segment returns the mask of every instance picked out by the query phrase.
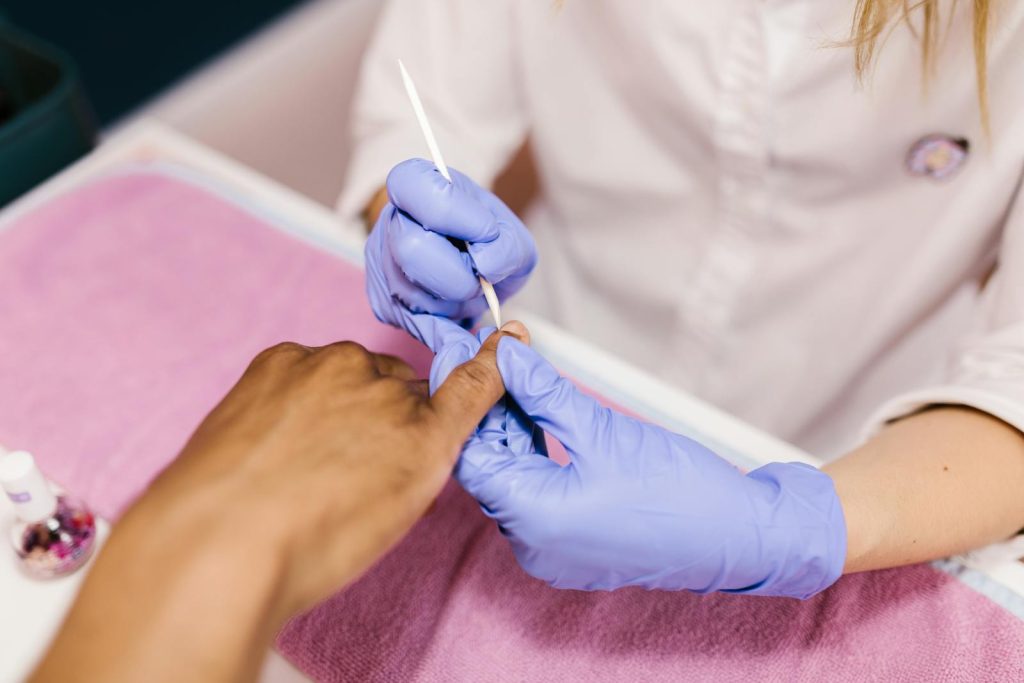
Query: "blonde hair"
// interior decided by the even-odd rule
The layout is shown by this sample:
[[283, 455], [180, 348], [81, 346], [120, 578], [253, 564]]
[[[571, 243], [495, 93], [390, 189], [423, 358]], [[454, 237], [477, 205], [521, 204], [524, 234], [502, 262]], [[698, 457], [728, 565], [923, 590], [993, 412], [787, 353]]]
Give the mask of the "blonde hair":
[[[875, 59], [880, 40], [890, 24], [903, 22], [920, 38], [922, 53], [922, 68], [926, 79], [933, 75], [936, 49], [939, 38], [939, 0], [857, 0], [851, 32], [850, 42], [855, 52], [855, 67], [858, 78], [863, 80], [871, 69]], [[988, 0], [967, 0], [973, 4], [973, 42], [978, 101], [983, 124], [988, 130], [989, 114], [989, 105], [987, 75], [987, 53], [989, 26], [992, 2]], [[950, 12], [954, 12], [959, 0], [953, 0]], [[921, 26], [915, 25], [915, 15], [919, 16]]]

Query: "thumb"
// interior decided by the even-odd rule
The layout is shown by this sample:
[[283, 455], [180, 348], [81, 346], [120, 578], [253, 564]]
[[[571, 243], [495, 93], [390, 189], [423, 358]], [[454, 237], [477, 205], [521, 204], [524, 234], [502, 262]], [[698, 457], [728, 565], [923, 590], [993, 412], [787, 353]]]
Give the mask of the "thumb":
[[488, 337], [474, 357], [454, 369], [436, 390], [430, 400], [431, 407], [445, 429], [460, 445], [506, 391], [497, 364], [497, 349], [499, 340], [504, 336], [519, 337], [516, 333], [521, 329], [525, 334], [525, 329], [521, 324], [513, 322], [508, 324], [501, 330]]

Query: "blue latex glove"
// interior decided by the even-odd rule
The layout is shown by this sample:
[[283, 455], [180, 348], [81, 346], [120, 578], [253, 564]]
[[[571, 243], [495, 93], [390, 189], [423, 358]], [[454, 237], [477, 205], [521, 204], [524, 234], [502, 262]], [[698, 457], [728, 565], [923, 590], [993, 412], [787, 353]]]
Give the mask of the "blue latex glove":
[[[389, 202], [383, 209], [365, 246], [368, 296], [373, 310], [380, 321], [405, 329], [436, 352], [440, 347], [430, 323], [422, 314], [450, 319], [468, 328], [486, 308], [477, 275], [482, 275], [494, 286], [500, 300], [507, 299], [524, 285], [537, 260], [534, 242], [523, 224], [502, 201], [453, 168], [449, 184], [430, 161], [414, 158], [396, 166], [386, 179]], [[467, 241], [468, 253], [459, 250], [448, 238]]]
[[[531, 440], [513, 437], [523, 426], [493, 410], [467, 445], [454, 474], [508, 538], [519, 563], [528, 573], [558, 588], [608, 590], [626, 586], [701, 592], [719, 591], [807, 598], [832, 584], [841, 574], [846, 554], [846, 529], [842, 510], [831, 479], [815, 468], [799, 463], [774, 463], [745, 474], [698, 442], [609, 410], [583, 394], [531, 348], [512, 339], [501, 340], [497, 362], [510, 396], [533, 420], [565, 445], [573, 462], [564, 468], [530, 448]], [[447, 363], [451, 368], [470, 357], [465, 349], [448, 351]]]

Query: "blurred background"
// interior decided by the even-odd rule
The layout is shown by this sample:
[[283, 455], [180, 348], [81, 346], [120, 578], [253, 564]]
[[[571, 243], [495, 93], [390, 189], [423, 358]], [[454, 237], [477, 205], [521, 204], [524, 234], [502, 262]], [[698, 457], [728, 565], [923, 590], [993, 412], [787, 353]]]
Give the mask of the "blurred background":
[[241, 3], [210, 2], [206, 0], [145, 1], [129, 0], [102, 0], [98, 2], [42, 2], [38, 0], [5, 0], [0, 11], [16, 26], [63, 49], [78, 64], [90, 99], [101, 124], [113, 122], [200, 65], [300, 3], [296, 0], [247, 0]]
[[[0, 27], [6, 27], [7, 42], [0, 51], [0, 115], [6, 100], [14, 103], [14, 118], [0, 116], [0, 196], [5, 179], [36, 183], [84, 153], [90, 116], [97, 138], [139, 117], [154, 117], [326, 205], [332, 205], [340, 189], [346, 160], [348, 111], [360, 59], [380, 4], [378, 0], [248, 0], [243, 3], [223, 3], [195, 0], [157, 1], [104, 0], [98, 3], [44, 2], [37, 0], [6, 0], [0, 8]], [[41, 145], [38, 130], [26, 137], [26, 118], [40, 119], [55, 112], [66, 122]], [[58, 70], [75, 74], [91, 113], [59, 87]], [[28, 64], [16, 54], [23, 36], [32, 40], [30, 53], [59, 66]], [[29, 147], [61, 155], [44, 163]]]

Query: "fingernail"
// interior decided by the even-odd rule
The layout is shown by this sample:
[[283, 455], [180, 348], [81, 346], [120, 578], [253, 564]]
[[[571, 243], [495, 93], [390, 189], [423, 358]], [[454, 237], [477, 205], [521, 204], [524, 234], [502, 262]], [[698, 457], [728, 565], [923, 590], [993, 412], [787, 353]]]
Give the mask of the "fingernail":
[[514, 320], [506, 323], [499, 330], [504, 333], [510, 334], [521, 340], [529, 340], [529, 332], [523, 323]]

